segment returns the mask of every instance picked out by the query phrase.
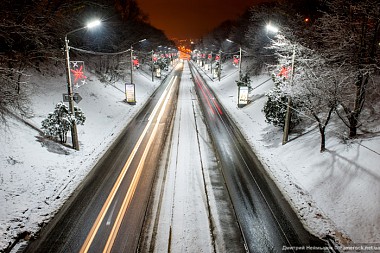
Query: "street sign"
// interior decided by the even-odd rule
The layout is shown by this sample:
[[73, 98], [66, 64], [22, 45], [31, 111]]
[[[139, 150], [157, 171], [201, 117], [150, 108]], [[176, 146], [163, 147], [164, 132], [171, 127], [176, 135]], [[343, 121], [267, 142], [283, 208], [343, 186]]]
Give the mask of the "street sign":
[[[78, 94], [80, 93], [74, 93], [73, 97], [73, 101], [77, 103], [78, 104], [82, 99], [82, 97]], [[70, 101], [70, 97], [69, 94], [63, 94], [63, 102], [68, 102]]]

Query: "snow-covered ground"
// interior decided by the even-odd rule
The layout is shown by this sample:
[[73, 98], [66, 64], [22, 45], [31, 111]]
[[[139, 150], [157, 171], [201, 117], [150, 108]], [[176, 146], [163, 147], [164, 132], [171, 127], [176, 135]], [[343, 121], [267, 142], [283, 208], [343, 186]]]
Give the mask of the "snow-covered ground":
[[[351, 241], [358, 244], [365, 243], [373, 243], [380, 244], [380, 172], [379, 168], [380, 160], [380, 138], [378, 134], [371, 138], [365, 139], [357, 139], [344, 143], [341, 137], [344, 127], [335, 114], [333, 121], [327, 128], [327, 151], [320, 154], [320, 135], [317, 127], [311, 128], [309, 132], [299, 136], [291, 135], [290, 140], [286, 145], [282, 145], [282, 131], [266, 122], [262, 109], [266, 99], [265, 93], [274, 86], [268, 75], [251, 78], [253, 89], [250, 93], [251, 103], [242, 108], [237, 108], [237, 87], [235, 82], [238, 76], [237, 70], [227, 66], [223, 69], [229, 73], [221, 82], [217, 81], [212, 82], [205, 74], [210, 75], [209, 71], [203, 71], [205, 79], [216, 93], [219, 100], [239, 127], [256, 153], [284, 194], [291, 203], [301, 219], [312, 232], [320, 236], [328, 234], [337, 238], [342, 243]], [[380, 117], [372, 118], [372, 132], [379, 133]]]
[[[239, 126], [266, 167], [305, 223], [313, 232], [319, 235], [331, 234], [342, 239], [341, 232], [355, 243], [380, 243], [380, 173], [379, 168], [380, 136], [367, 139], [357, 139], [344, 144], [334, 131], [341, 127], [338, 120], [328, 126], [327, 152], [319, 153], [319, 134], [317, 129], [313, 129], [309, 132], [292, 140], [286, 145], [281, 145], [282, 134], [280, 130], [266, 123], [261, 109], [265, 101], [264, 93], [274, 85], [269, 81], [261, 85], [269, 76], [255, 77], [253, 81], [252, 102], [244, 108], [237, 108], [236, 69], [225, 66], [223, 71], [230, 73], [220, 82], [206, 79], [215, 91], [221, 102]], [[134, 78], [136, 83], [137, 103], [135, 106], [124, 104], [123, 82], [119, 82], [114, 86], [102, 84], [94, 75], [88, 74], [90, 83], [77, 89], [83, 99], [79, 105], [87, 117], [86, 125], [78, 127], [81, 151], [76, 151], [53, 142], [42, 139], [38, 130], [43, 119], [53, 110], [56, 103], [62, 100], [62, 93], [66, 93], [65, 76], [42, 76], [38, 73], [32, 73], [31, 82], [34, 92], [31, 105], [34, 115], [24, 119], [31, 124], [29, 126], [14, 118], [9, 118], [7, 127], [1, 127], [0, 140], [1, 150], [0, 167], [0, 249], [6, 248], [19, 233], [26, 231], [35, 233], [43, 223], [48, 221], [85, 176], [122, 129], [137, 112], [159, 84], [159, 81], [152, 83], [148, 75], [136, 74]], [[379, 133], [378, 122], [372, 130]]]
[[[86, 73], [88, 84], [82, 86], [75, 90], [84, 98], [78, 105], [82, 110], [87, 118], [84, 126], [78, 126], [78, 132], [80, 147], [80, 152], [50, 141], [41, 138], [39, 130], [41, 126], [41, 121], [53, 110], [55, 105], [62, 100], [62, 94], [67, 92], [65, 80], [65, 75], [57, 76], [43, 76], [37, 72], [32, 72], [30, 79], [30, 88], [33, 92], [31, 108], [33, 115], [25, 119], [31, 126], [25, 124], [15, 118], [8, 118], [7, 126], [0, 127], [0, 145], [2, 146], [0, 160], [0, 233], [0, 250], [5, 248], [12, 243], [17, 235], [25, 231], [35, 233], [43, 223], [48, 221], [69, 196], [91, 169], [121, 131], [138, 111], [160, 83], [159, 79], [152, 83], [150, 77], [142, 73], [133, 75], [136, 86], [136, 105], [129, 105], [123, 102], [124, 98], [124, 82], [119, 82], [112, 85], [101, 83], [92, 73]], [[71, 140], [69, 132], [68, 137], [69, 144]], [[44, 83], [43, 87], [39, 83]]]

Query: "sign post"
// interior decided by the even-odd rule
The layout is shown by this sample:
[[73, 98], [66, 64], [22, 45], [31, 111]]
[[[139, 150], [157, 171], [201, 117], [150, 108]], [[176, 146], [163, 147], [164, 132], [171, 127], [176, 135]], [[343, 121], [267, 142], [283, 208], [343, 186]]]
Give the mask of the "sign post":
[[[73, 96], [73, 101], [78, 104], [82, 99], [82, 97], [78, 94], [80, 93], [74, 93]], [[70, 95], [68, 94], [63, 94], [63, 102], [69, 102], [70, 100]]]

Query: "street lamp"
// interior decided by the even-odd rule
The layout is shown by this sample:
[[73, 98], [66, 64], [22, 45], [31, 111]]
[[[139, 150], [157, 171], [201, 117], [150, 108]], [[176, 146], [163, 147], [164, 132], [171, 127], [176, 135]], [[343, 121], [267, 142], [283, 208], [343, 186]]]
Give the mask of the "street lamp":
[[[289, 132], [291, 117], [291, 108], [292, 100], [290, 96], [288, 96], [288, 100], [286, 113], [284, 129], [282, 144], [283, 145], [287, 143], [288, 141]], [[290, 86], [294, 85], [293, 84], [294, 71], [295, 53], [295, 44], [293, 47], [292, 59], [291, 63], [291, 67]], [[273, 26], [270, 24], [269, 23], [266, 27], [266, 28], [268, 32], [277, 33], [279, 32], [279, 29], [277, 27]]]
[[244, 83], [244, 85], [240, 85], [239, 82], [243, 82], [242, 77], [241, 70], [242, 54], [242, 50], [241, 45], [235, 42], [228, 39], [225, 40], [231, 43], [234, 43], [239, 45], [239, 77], [237, 82], [238, 84], [238, 96], [237, 100], [238, 100], [237, 104], [239, 108], [247, 104], [248, 102], [248, 97], [249, 89], [247, 85], [247, 84]]
[[74, 118], [72, 122], [71, 132], [72, 138], [72, 144], [74, 149], [79, 150], [79, 145], [77, 129], [75, 118], [74, 102], [73, 95], [73, 89], [71, 80], [70, 69], [70, 61], [69, 52], [70, 48], [68, 44], [69, 44], [68, 35], [86, 28], [90, 29], [96, 26], [100, 25], [101, 21], [100, 20], [96, 20], [89, 23], [84, 27], [79, 28], [71, 31], [65, 34], [65, 49], [66, 67], [67, 81], [67, 85], [69, 101], [69, 109]]
[[278, 33], [279, 31], [279, 29], [278, 28], [274, 26], [269, 23], [269, 25], [268, 23], [266, 27], [267, 31], [267, 32]]
[[131, 77], [130, 81], [131, 79], [131, 84], [133, 84], [133, 45], [134, 45], [141, 42], [146, 41], [146, 39], [141, 39], [143, 40], [140, 40], [136, 42], [131, 44], [130, 48], [131, 58]]
[[151, 74], [152, 82], [154, 82], [154, 51], [152, 48], [151, 55]]
[[241, 80], [241, 70], [242, 54], [242, 50], [241, 45], [231, 40], [227, 39], [225, 40], [231, 43], [234, 43], [238, 45], [239, 45], [239, 80]]
[[218, 73], [218, 77], [220, 83], [221, 77], [221, 72], [222, 58], [222, 51], [220, 48], [219, 53], [219, 62]]

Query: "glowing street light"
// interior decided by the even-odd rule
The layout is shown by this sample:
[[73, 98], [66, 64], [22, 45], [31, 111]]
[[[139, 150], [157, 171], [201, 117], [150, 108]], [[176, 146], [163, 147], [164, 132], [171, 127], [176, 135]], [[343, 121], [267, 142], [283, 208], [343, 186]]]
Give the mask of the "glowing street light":
[[97, 26], [101, 24], [101, 21], [99, 20], [95, 20], [93, 21], [88, 23], [86, 27], [87, 28], [92, 28]]
[[89, 23], [84, 27], [79, 28], [71, 31], [65, 34], [65, 49], [66, 63], [67, 85], [69, 101], [69, 109], [74, 118], [71, 129], [72, 140], [72, 144], [74, 149], [79, 150], [79, 145], [77, 129], [75, 118], [74, 102], [73, 95], [73, 89], [71, 80], [70, 69], [70, 63], [69, 50], [70, 48], [68, 44], [69, 43], [68, 39], [68, 35], [81, 30], [84, 29], [88, 28], [90, 29], [101, 24], [101, 20], [96, 20]]
[[279, 32], [279, 29], [278, 28], [274, 26], [269, 23], [270, 24], [267, 24], [266, 28], [268, 32], [277, 33]]

